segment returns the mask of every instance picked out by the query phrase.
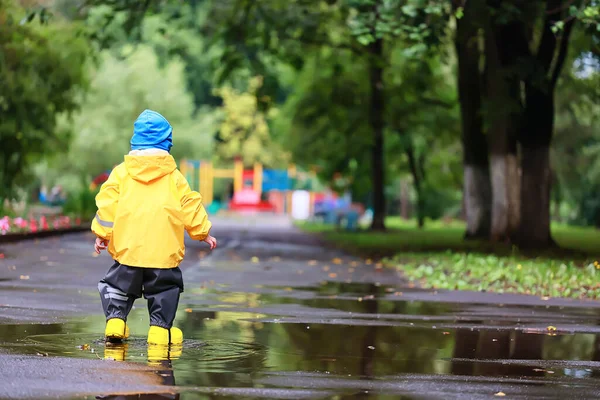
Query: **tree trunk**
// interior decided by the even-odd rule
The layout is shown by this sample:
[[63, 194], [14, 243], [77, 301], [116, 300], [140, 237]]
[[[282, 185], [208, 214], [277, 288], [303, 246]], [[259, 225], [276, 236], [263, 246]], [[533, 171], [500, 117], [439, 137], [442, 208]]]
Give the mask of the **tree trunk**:
[[400, 213], [402, 218], [406, 220], [410, 219], [409, 210], [409, 200], [410, 202], [408, 183], [404, 180], [401, 181], [401, 185], [400, 202], [401, 202], [400, 209]]
[[[463, 192], [465, 207], [465, 215], [467, 228], [465, 238], [470, 239], [487, 239], [489, 236], [491, 219], [490, 210], [490, 202], [491, 194], [489, 169], [485, 166], [469, 164], [465, 163], [464, 170], [464, 183]], [[468, 151], [467, 146], [465, 146], [465, 151]]]
[[519, 159], [516, 152], [509, 152], [507, 159], [507, 167], [508, 181], [509, 183], [507, 192], [509, 205], [508, 218], [508, 232], [510, 237], [513, 237], [518, 230], [521, 218], [521, 181]]
[[519, 184], [517, 150], [517, 137], [522, 111], [519, 80], [514, 76], [514, 72], [517, 55], [511, 42], [506, 40], [511, 34], [512, 24], [497, 24], [493, 17], [489, 17], [486, 29], [485, 47], [486, 61], [486, 114], [488, 126], [492, 196], [491, 225], [490, 237], [494, 241], [508, 241], [518, 227], [519, 219]]
[[418, 224], [418, 228], [423, 228], [425, 224], [425, 213], [423, 189], [424, 171], [422, 161], [419, 163], [416, 158], [412, 138], [410, 136], [405, 149], [408, 160], [409, 166], [412, 176], [417, 199], [416, 204], [416, 209]]
[[370, 75], [371, 99], [370, 104], [370, 122], [373, 136], [372, 157], [373, 211], [373, 217], [371, 230], [385, 230], [385, 223], [386, 209], [384, 190], [384, 146], [383, 129], [384, 125], [383, 120], [385, 103], [384, 103], [383, 80], [383, 68], [382, 64], [383, 54], [383, 39], [377, 39], [374, 43], [370, 45], [370, 65], [369, 69]]
[[550, 224], [550, 159], [548, 146], [531, 147], [523, 146], [522, 151], [521, 203], [521, 221], [517, 236], [517, 242], [521, 248], [541, 249], [553, 246], [555, 242], [551, 239]]
[[467, 225], [466, 238], [488, 238], [490, 229], [490, 209], [491, 193], [487, 146], [487, 140], [483, 132], [481, 109], [480, 52], [478, 48], [477, 2], [466, 2], [463, 18], [457, 20], [457, 32], [455, 43], [458, 61], [458, 84], [461, 113], [464, 174], [464, 187], [463, 192]]
[[555, 242], [551, 239], [550, 222], [550, 207], [551, 179], [550, 156], [550, 143], [552, 138], [554, 123], [554, 97], [551, 89], [530, 85], [526, 85], [526, 131], [521, 134], [521, 219], [518, 231], [516, 235], [516, 242], [521, 248], [540, 249], [554, 246]]

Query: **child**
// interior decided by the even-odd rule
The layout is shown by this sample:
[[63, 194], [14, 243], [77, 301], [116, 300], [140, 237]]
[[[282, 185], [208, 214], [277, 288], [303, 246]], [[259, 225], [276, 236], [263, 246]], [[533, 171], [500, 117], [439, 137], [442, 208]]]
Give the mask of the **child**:
[[115, 262], [98, 285], [102, 304], [107, 320], [105, 335], [106, 341], [121, 341], [129, 336], [126, 320], [135, 300], [143, 295], [148, 301], [150, 324], [147, 343], [159, 345], [182, 344], [183, 336], [181, 330], [172, 326], [183, 287], [182, 273], [178, 266], [185, 255], [184, 230], [195, 240], [205, 241], [213, 250], [217, 244], [216, 239], [209, 234], [211, 227], [199, 193], [191, 190], [185, 178], [177, 168], [174, 159], [169, 153], [172, 146], [172, 127], [161, 114], [145, 109], [134, 123], [134, 132], [131, 141], [131, 151], [124, 161], [114, 169], [96, 197], [98, 211], [92, 223], [92, 231], [96, 234], [95, 249], [98, 254], [106, 248]]

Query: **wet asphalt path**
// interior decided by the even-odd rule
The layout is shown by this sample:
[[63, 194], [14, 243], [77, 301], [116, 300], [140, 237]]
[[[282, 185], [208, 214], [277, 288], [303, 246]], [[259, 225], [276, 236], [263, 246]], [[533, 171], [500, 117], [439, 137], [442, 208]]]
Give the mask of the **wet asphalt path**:
[[106, 349], [102, 341], [103, 321], [96, 285], [111, 264], [109, 256], [93, 256], [92, 235], [80, 234], [0, 246], [0, 343], [0, 398], [178, 398], [182, 399], [235, 398], [430, 398], [434, 399], [525, 398], [600, 398], [600, 303], [481, 293], [423, 291], [403, 280], [400, 273], [366, 260], [355, 259], [322, 246], [316, 238], [297, 232], [288, 221], [275, 217], [214, 219], [214, 234], [220, 241], [220, 249], [210, 254], [204, 244], [190, 243], [183, 267], [185, 286], [176, 323], [183, 329], [186, 340], [182, 353], [169, 355], [173, 362], [148, 363], [148, 350], [144, 342], [148, 320], [143, 300], [138, 302], [128, 321], [134, 335], [127, 346]]

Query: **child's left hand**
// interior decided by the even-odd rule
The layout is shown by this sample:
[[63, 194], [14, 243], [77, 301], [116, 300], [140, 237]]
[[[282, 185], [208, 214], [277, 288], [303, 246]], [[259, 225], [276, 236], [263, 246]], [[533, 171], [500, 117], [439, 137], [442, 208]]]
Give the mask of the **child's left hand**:
[[96, 238], [95, 243], [95, 250], [97, 254], [100, 254], [102, 250], [104, 250], [107, 248], [108, 244], [108, 240], [107, 240], [100, 238]]
[[209, 235], [203, 240], [208, 244], [209, 244], [211, 250], [214, 250], [217, 246], [217, 240], [213, 237], [210, 235]]

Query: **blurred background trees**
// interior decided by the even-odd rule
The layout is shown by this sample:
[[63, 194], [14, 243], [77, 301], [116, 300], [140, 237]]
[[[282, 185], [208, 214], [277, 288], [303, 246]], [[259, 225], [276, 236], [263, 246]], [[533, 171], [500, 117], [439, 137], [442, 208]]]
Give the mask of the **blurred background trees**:
[[193, 1], [57, 0], [52, 2], [0, 0], [0, 141], [0, 199], [15, 196], [17, 188], [61, 182], [71, 192], [85, 189], [82, 183], [117, 164], [127, 150], [133, 121], [142, 108], [158, 108], [175, 127], [174, 156], [227, 162], [240, 153], [248, 165], [256, 161], [278, 168], [291, 161], [306, 169], [314, 168], [323, 182], [344, 178], [353, 198], [373, 209], [373, 230], [385, 229], [384, 216], [397, 213], [423, 226], [428, 219], [465, 218], [466, 237], [514, 243], [523, 247], [551, 247], [550, 221], [600, 226], [600, 175], [596, 172], [600, 159], [599, 97], [600, 93], [600, 14], [597, 0], [498, 1], [384, 0], [197, 0]]

